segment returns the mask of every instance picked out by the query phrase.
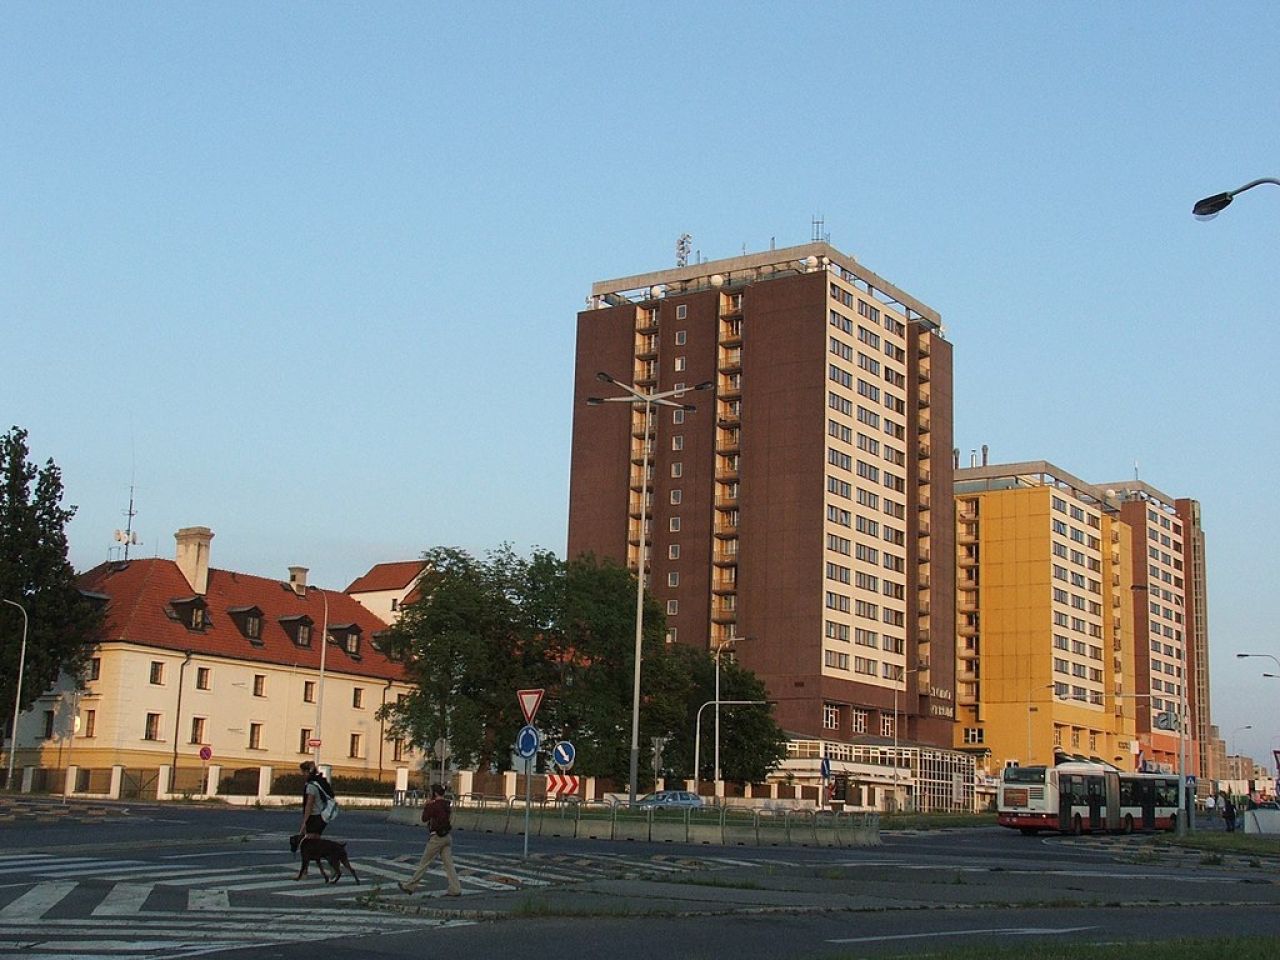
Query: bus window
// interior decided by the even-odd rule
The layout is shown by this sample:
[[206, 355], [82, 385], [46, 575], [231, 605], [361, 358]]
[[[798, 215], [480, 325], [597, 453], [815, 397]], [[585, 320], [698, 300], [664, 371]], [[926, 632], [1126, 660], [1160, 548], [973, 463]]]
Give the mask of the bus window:
[[1029, 766], [1027, 767], [1006, 767], [1003, 772], [1003, 781], [1007, 783], [1038, 784], [1045, 784], [1046, 770], [1045, 766]]

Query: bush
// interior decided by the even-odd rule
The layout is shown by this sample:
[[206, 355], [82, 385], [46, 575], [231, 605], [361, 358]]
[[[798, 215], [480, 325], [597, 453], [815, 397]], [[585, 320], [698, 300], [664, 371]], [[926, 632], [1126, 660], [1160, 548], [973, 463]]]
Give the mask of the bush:
[[[339, 801], [345, 796], [393, 797], [395, 787], [393, 782], [381, 782], [375, 777], [334, 776], [330, 782]], [[284, 795], [293, 794], [301, 798], [305, 781], [305, 777], [300, 773], [281, 774], [274, 778], [271, 790], [274, 795]]]

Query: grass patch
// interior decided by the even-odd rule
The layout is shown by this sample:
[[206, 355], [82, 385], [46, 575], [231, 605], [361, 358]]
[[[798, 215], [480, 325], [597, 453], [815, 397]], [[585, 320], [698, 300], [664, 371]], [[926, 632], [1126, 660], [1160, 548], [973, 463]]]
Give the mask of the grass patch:
[[[1152, 942], [1137, 941], [1102, 945], [1085, 942], [1042, 943], [1022, 938], [1017, 946], [997, 947], [976, 945], [949, 949], [942, 948], [930, 951], [929, 956], [941, 960], [1237, 960], [1241, 957], [1265, 956], [1274, 951], [1274, 939], [1267, 937], [1226, 937], [1209, 939], [1187, 939]], [[903, 960], [908, 957], [918, 958], [920, 953], [908, 954], [884, 954], [882, 960]], [[863, 954], [843, 954], [851, 960]]]
[[1280, 857], [1280, 836], [1253, 834], [1214, 832], [1203, 831], [1182, 837], [1162, 833], [1153, 838], [1155, 846], [1198, 850], [1210, 854], [1231, 854], [1245, 856], [1261, 856]]
[[686, 874], [684, 875], [662, 877], [663, 882], [684, 884], [688, 885], [719, 888], [756, 890], [761, 889], [760, 883], [747, 879], [738, 879], [712, 874]]

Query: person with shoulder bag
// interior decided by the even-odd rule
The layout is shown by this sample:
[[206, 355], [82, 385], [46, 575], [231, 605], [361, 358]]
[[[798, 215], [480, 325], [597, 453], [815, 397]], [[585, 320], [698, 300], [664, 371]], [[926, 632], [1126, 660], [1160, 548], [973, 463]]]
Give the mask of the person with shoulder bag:
[[423, 808], [422, 821], [428, 825], [430, 835], [416, 869], [409, 879], [398, 884], [401, 891], [407, 894], [416, 893], [418, 884], [437, 855], [441, 858], [448, 886], [445, 896], [461, 896], [461, 888], [452, 858], [451, 815], [450, 803], [445, 797], [445, 788], [440, 784], [433, 784], [430, 789], [431, 799]]
[[303, 822], [300, 834], [304, 836], [320, 836], [329, 822], [337, 816], [339, 807], [332, 787], [313, 761], [307, 760], [299, 765], [305, 777], [303, 792]]

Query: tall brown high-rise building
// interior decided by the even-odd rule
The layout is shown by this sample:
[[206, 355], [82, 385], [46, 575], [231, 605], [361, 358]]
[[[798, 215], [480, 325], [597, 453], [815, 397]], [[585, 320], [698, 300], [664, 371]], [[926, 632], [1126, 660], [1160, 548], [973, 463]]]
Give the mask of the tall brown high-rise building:
[[[644, 536], [649, 591], [666, 609], [669, 640], [712, 650], [723, 647], [766, 682], [780, 726], [798, 737], [851, 741], [863, 736], [900, 738], [950, 746], [954, 706], [954, 503], [952, 495], [952, 355], [938, 313], [823, 242], [595, 283], [589, 307], [578, 315], [568, 555], [589, 553], [637, 565]], [[587, 405], [586, 400], [618, 389], [597, 379], [600, 371], [647, 394], [689, 387], [681, 399], [696, 411], [656, 406], [646, 422], [643, 405]]]

